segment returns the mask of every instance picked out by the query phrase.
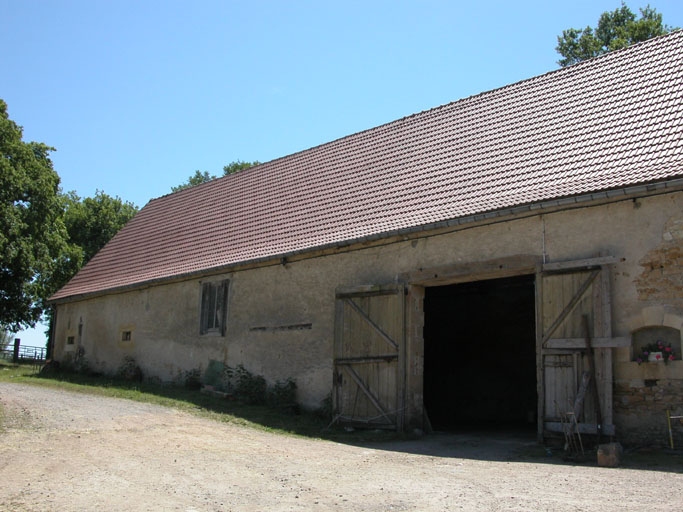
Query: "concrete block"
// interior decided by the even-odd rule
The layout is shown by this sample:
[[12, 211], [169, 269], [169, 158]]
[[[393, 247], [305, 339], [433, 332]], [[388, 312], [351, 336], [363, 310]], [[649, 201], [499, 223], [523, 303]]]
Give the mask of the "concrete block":
[[598, 446], [597, 459], [598, 466], [605, 467], [618, 467], [621, 463], [623, 453], [623, 449], [620, 443], [609, 443], [607, 444], [602, 444]]

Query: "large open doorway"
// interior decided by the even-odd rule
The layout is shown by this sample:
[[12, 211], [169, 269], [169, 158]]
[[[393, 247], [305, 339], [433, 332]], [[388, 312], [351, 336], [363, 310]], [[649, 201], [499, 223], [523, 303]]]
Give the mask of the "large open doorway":
[[424, 304], [424, 351], [425, 357], [424, 380], [424, 405], [433, 429], [444, 431], [454, 431], [475, 428], [496, 429], [527, 428], [531, 431], [536, 429], [537, 396], [536, 383], [535, 312], [534, 275], [521, 276], [426, 288]]

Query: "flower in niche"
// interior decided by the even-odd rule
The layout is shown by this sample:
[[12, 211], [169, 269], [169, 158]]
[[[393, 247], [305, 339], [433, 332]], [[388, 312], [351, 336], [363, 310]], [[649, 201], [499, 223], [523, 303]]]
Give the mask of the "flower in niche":
[[650, 361], [663, 362], [673, 361], [677, 359], [676, 354], [670, 343], [666, 343], [662, 340], [658, 340], [647, 345], [643, 346], [640, 353], [634, 355], [634, 361], [639, 364]]

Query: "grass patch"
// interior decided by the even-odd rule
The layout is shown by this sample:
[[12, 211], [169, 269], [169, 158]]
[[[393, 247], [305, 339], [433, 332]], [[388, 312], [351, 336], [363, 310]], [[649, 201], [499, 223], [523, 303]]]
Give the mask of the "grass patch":
[[388, 431], [360, 430], [348, 432], [340, 428], [324, 429], [330, 421], [308, 411], [298, 414], [284, 413], [279, 409], [261, 405], [247, 405], [236, 401], [210, 396], [183, 387], [147, 382], [134, 382], [113, 377], [93, 376], [64, 372], [44, 376], [38, 375], [36, 367], [31, 365], [14, 364], [0, 361], [0, 382], [11, 382], [108, 397], [120, 398], [169, 407], [212, 420], [256, 428], [264, 431], [351, 443], [359, 443], [392, 441], [407, 438], [404, 434]]

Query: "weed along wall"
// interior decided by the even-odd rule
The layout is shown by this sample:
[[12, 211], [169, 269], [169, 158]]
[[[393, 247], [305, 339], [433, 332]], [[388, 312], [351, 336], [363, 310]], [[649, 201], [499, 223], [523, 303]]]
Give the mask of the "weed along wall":
[[[618, 437], [628, 440], [660, 438], [663, 409], [681, 407], [675, 399], [683, 381], [683, 364], [680, 360], [680, 332], [683, 328], [683, 191], [602, 204], [594, 203], [578, 208], [508, 217], [477, 225], [473, 223], [451, 231], [423, 233], [409, 239], [355, 246], [332, 254], [303, 255], [264, 266], [59, 304], [55, 334], [55, 355], [58, 360], [72, 360], [80, 351], [91, 369], [114, 373], [126, 356], [133, 356], [147, 375], [169, 381], [181, 378], [184, 371], [198, 368], [205, 372], [212, 359], [234, 367], [240, 364], [254, 374], [262, 375], [271, 383], [289, 378], [296, 380], [299, 402], [305, 407], [317, 407], [333, 388], [336, 291], [342, 288], [396, 283], [407, 274], [451, 265], [490, 262], [516, 257], [554, 262], [610, 255], [618, 260], [610, 269], [613, 336], [628, 337], [646, 327], [668, 327], [678, 331], [677, 359], [665, 364], [634, 362], [634, 346], [614, 349], [615, 422]], [[418, 345], [400, 349], [399, 365], [406, 373], [400, 392], [409, 424], [421, 422], [423, 351]], [[208, 281], [214, 283], [228, 282], [224, 331], [201, 332], [202, 285]], [[405, 317], [416, 316], [423, 296], [412, 290]], [[405, 343], [420, 343], [420, 318], [409, 321], [415, 330]]]

